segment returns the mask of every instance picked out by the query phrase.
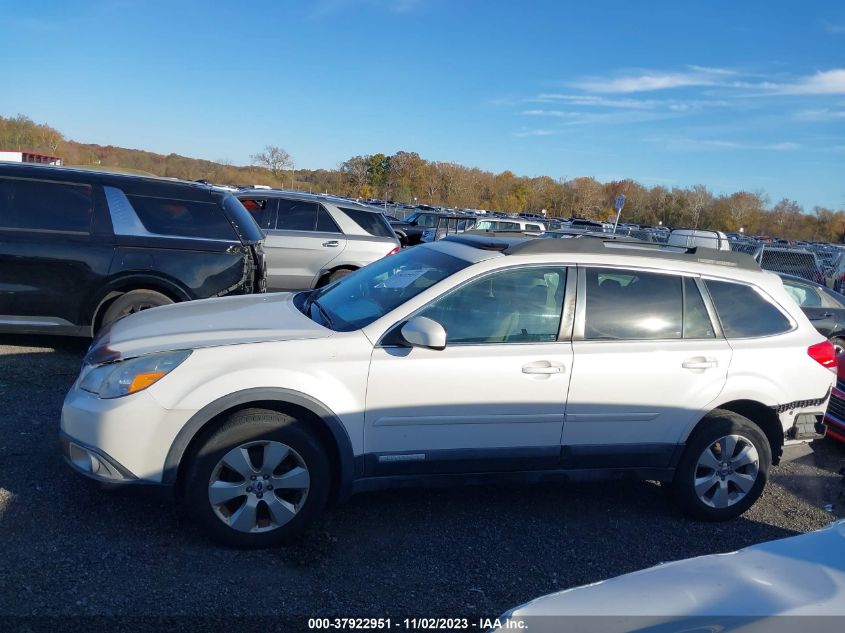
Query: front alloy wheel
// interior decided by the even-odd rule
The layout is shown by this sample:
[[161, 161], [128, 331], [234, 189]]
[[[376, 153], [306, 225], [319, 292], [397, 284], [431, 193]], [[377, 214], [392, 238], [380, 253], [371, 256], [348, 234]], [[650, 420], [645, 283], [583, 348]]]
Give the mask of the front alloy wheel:
[[299, 420], [278, 412], [260, 409], [246, 409], [234, 413], [216, 430], [200, 441], [188, 459], [183, 488], [192, 516], [211, 537], [229, 546], [240, 548], [259, 548], [281, 544], [305, 529], [317, 519], [327, 502], [331, 485], [331, 471], [325, 449], [312, 426], [318, 422]]
[[259, 441], [246, 443], [232, 449], [219, 461], [212, 474], [208, 488], [208, 498], [218, 517], [228, 526], [240, 532], [266, 532], [285, 525], [292, 520], [307, 499], [310, 483], [308, 468], [301, 456], [288, 445], [276, 441]]

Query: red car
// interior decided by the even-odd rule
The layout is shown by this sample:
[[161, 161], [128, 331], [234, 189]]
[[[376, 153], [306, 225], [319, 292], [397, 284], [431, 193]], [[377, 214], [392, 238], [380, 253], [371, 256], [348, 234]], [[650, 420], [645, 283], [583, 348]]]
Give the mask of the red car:
[[844, 443], [845, 441], [845, 353], [838, 355], [838, 365], [837, 384], [833, 387], [829, 404], [824, 420], [827, 427], [826, 435]]

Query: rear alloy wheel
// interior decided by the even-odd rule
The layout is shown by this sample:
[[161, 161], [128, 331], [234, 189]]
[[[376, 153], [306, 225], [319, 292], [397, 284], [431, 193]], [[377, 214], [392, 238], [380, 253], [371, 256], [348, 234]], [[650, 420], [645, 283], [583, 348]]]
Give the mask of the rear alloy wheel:
[[768, 440], [760, 428], [745, 417], [729, 411], [715, 411], [705, 418], [691, 436], [679, 464], [672, 484], [674, 496], [686, 513], [695, 518], [713, 521], [727, 520], [743, 514], [761, 495], [766, 482], [771, 460], [771, 448]]
[[834, 336], [829, 339], [834, 348], [836, 355], [838, 356], [841, 354], [845, 353], [845, 338]]
[[185, 484], [185, 497], [195, 518], [211, 537], [229, 546], [240, 548], [257, 548], [281, 544], [306, 528], [316, 519], [326, 503], [330, 486], [330, 470], [323, 446], [305, 423], [274, 411], [251, 409], [237, 412], [199, 447], [189, 464]]
[[327, 280], [327, 284], [333, 283], [355, 271], [347, 269], [338, 269], [330, 274]]
[[150, 290], [132, 290], [120, 296], [112, 302], [106, 311], [103, 317], [102, 326], [106, 325], [122, 317], [151, 308], [165, 305], [172, 304], [173, 300], [161, 293]]

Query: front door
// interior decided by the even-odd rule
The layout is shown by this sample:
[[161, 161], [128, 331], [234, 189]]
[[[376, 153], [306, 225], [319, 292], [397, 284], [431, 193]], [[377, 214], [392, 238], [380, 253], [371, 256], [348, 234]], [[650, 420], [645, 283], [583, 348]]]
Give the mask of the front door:
[[367, 394], [364, 442], [367, 474], [387, 474], [429, 472], [464, 472], [551, 467], [557, 464], [573, 356], [568, 333], [559, 336], [567, 268], [540, 266], [499, 271], [472, 280], [432, 302], [417, 314], [438, 321], [447, 331], [447, 347], [441, 351], [403, 346], [394, 327], [373, 351]]

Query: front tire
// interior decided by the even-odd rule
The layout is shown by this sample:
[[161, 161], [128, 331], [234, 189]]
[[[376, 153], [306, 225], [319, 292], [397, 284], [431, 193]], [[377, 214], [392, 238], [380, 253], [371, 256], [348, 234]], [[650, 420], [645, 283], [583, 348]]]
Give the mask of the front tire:
[[287, 542], [314, 522], [326, 505], [330, 488], [330, 467], [321, 443], [305, 423], [274, 411], [252, 409], [236, 412], [200, 446], [189, 462], [185, 484], [185, 498], [194, 519], [210, 537], [230, 547], [246, 549], [276, 546]]
[[689, 438], [672, 483], [673, 496], [684, 512], [694, 518], [707, 521], [725, 521], [739, 516], [749, 509], [761, 495], [766, 483], [771, 462], [771, 446], [763, 431], [747, 418], [731, 411], [716, 410], [706, 416]]

